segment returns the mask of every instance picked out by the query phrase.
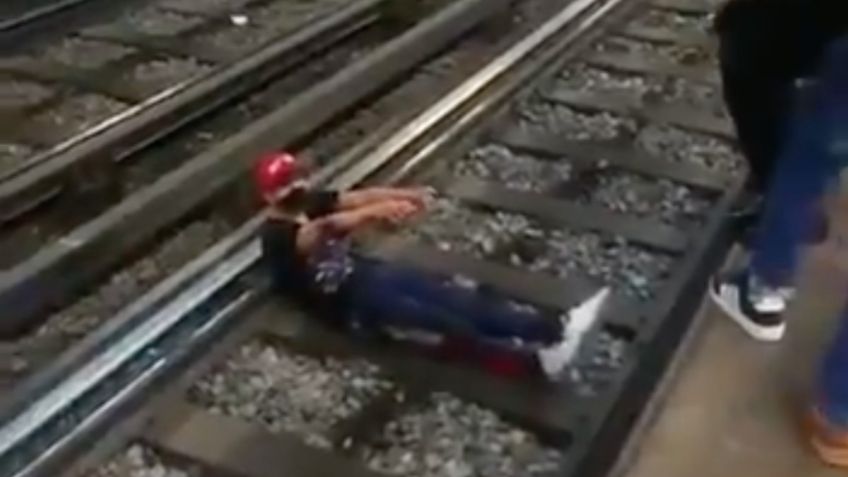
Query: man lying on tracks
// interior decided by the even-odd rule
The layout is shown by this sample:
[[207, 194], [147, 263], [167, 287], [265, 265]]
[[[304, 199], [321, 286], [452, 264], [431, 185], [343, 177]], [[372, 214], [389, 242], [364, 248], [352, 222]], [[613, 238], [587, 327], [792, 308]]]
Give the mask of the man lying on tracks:
[[[395, 340], [413, 341], [437, 348], [448, 343], [465, 343], [469, 356], [481, 357], [500, 372], [520, 372], [540, 367], [549, 379], [558, 379], [576, 352], [579, 342], [561, 321], [459, 285], [443, 277], [361, 255], [351, 250], [349, 240], [351, 234], [382, 224], [400, 224], [425, 211], [430, 197], [429, 190], [418, 188], [375, 188], [342, 192], [309, 190], [301, 180], [304, 169], [293, 156], [283, 153], [273, 153], [260, 158], [255, 167], [255, 180], [261, 195], [270, 208], [270, 217], [262, 232], [263, 253], [277, 289], [324, 316], [350, 328], [376, 331]], [[570, 313], [597, 313], [608, 295], [606, 289]]]
[[[743, 271], [715, 280], [712, 286], [713, 297], [719, 305], [754, 337], [764, 340], [779, 340], [783, 334], [785, 326], [782, 315], [790, 295], [786, 291], [794, 278], [801, 246], [807, 241], [812, 231], [825, 221], [824, 206], [826, 195], [845, 194], [845, 190], [837, 191], [838, 180], [848, 166], [848, 35], [831, 40], [817, 32], [810, 37], [802, 36], [793, 38], [799, 42], [823, 42], [815, 49], [823, 51], [814, 83], [798, 98], [796, 112], [786, 123], [786, 142], [774, 144], [777, 156], [773, 177], [765, 198], [765, 207], [753, 249], [751, 263]], [[810, 412], [813, 433], [812, 443], [819, 456], [827, 463], [848, 469], [848, 306], [842, 312], [840, 328], [825, 358]], [[797, 32], [816, 30], [816, 23], [797, 27]], [[759, 22], [751, 22], [749, 28], [760, 29]]]

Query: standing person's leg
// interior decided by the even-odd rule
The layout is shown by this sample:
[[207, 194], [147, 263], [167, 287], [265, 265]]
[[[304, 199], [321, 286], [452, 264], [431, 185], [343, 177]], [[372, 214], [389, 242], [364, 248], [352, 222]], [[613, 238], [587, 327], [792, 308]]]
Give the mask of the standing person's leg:
[[813, 448], [824, 461], [832, 465], [848, 467], [848, 307], [843, 312], [839, 329], [824, 360], [820, 375], [816, 398], [811, 415]]
[[757, 339], [774, 341], [782, 338], [785, 328], [782, 314], [786, 306], [787, 297], [783, 289], [792, 284], [798, 259], [799, 249], [822, 218], [822, 200], [827, 186], [834, 181], [842, 165], [844, 151], [837, 150], [840, 135], [837, 129], [845, 126], [842, 122], [848, 119], [848, 43], [843, 40], [834, 43], [827, 56], [817, 84], [801, 102], [801, 107], [793, 119], [787, 143], [778, 162], [773, 181], [766, 200], [765, 210], [754, 246], [749, 270], [732, 276], [715, 280], [712, 287], [713, 295], [718, 304], [748, 332]]
[[[824, 462], [848, 469], [848, 305], [843, 310], [838, 331], [823, 361], [812, 417], [813, 430], [812, 445]], [[848, 166], [848, 36], [834, 45], [829, 52], [829, 75], [831, 83], [842, 86], [831, 90], [829, 97], [833, 105], [831, 120], [833, 126], [830, 144], [830, 151], [840, 162], [843, 168]]]
[[749, 165], [750, 171], [748, 189], [757, 193], [764, 191], [769, 182], [780, 149], [781, 141], [791, 109], [794, 92], [792, 76], [775, 74], [769, 60], [762, 52], [772, 47], [769, 41], [769, 34], [759, 29], [750, 27], [760, 18], [752, 18], [746, 22], [736, 19], [719, 30], [719, 61], [725, 103], [736, 128], [737, 136], [740, 148]]

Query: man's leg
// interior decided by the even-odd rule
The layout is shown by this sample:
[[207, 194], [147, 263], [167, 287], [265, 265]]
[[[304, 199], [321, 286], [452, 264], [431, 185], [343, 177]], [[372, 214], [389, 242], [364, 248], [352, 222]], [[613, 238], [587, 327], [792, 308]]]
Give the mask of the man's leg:
[[834, 141], [840, 137], [839, 129], [848, 116], [848, 41], [840, 40], [829, 51], [816, 86], [810, 90], [809, 97], [801, 99], [798, 112], [793, 119], [787, 143], [780, 157], [766, 200], [765, 210], [753, 249], [751, 265], [746, 272], [715, 280], [712, 287], [713, 295], [718, 304], [748, 332], [757, 339], [773, 341], [781, 338], [786, 327], [782, 317], [787, 298], [781, 289], [792, 284], [800, 248], [822, 220], [822, 200], [827, 187], [834, 182], [842, 165], [843, 154]]
[[501, 298], [485, 295], [476, 290], [449, 283], [439, 277], [412, 269], [366, 260], [358, 268], [359, 280], [354, 291], [355, 308], [379, 322], [371, 324], [388, 328], [408, 328], [468, 338], [480, 348], [521, 351], [522, 356], [534, 359], [550, 379], [559, 379], [579, 348], [583, 333], [595, 321], [609, 294], [609, 289], [604, 289], [570, 312], [568, 325], [551, 317], [547, 317], [535, 310], [518, 307]]
[[519, 340], [530, 343], [544, 344], [556, 341], [562, 336], [562, 327], [560, 323], [537, 312], [512, 306], [504, 300], [482, 295], [476, 290], [467, 288], [448, 282], [441, 277], [413, 269], [383, 262], [366, 261], [358, 266], [358, 272], [354, 276], [360, 283], [355, 284], [354, 301], [362, 310], [369, 310], [372, 319], [379, 319], [378, 326], [391, 326], [470, 336], [491, 340]]

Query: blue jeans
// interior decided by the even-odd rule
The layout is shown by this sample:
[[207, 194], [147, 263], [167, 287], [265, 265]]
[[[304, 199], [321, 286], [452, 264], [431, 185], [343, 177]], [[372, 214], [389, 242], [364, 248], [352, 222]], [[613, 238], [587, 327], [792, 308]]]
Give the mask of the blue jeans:
[[848, 101], [848, 38], [843, 38], [832, 45], [827, 54], [816, 85], [801, 98], [798, 110], [790, 126], [786, 145], [781, 154], [766, 199], [765, 208], [753, 249], [752, 272], [766, 284], [775, 287], [790, 286], [796, 270], [800, 246], [811, 237], [824, 221], [822, 201], [827, 190], [835, 184], [839, 173], [848, 160]]
[[[751, 272], [772, 287], [789, 285], [796, 270], [800, 248], [816, 227], [825, 220], [822, 208], [822, 200], [828, 189], [834, 185], [842, 168], [848, 165], [848, 37], [844, 37], [830, 45], [818, 77], [818, 82], [802, 100], [797, 113], [791, 123], [786, 145], [779, 160], [773, 181], [766, 197], [766, 207], [753, 252]], [[843, 312], [839, 329], [822, 365], [819, 383], [819, 406], [832, 423], [848, 427], [848, 307]]]
[[390, 327], [402, 329], [420, 330], [453, 336], [494, 341], [508, 341], [519, 339], [526, 343], [545, 344], [557, 341], [563, 335], [560, 322], [535, 311], [516, 308], [503, 299], [481, 293], [477, 290], [462, 287], [449, 281], [445, 278], [418, 270], [368, 258], [356, 257], [355, 270], [349, 291], [350, 317], [366, 327], [379, 329]]

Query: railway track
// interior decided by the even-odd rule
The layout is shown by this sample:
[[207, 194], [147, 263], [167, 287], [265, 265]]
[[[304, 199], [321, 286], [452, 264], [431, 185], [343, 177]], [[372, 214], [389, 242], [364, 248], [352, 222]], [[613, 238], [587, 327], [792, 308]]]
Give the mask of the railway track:
[[[353, 2], [341, 11], [310, 25], [296, 41], [281, 40], [231, 68], [227, 68], [173, 98], [177, 103], [159, 104], [121, 122], [62, 158], [45, 164], [0, 184], [0, 188], [42, 179], [44, 170], [66, 183], [76, 181], [83, 186], [50, 190], [57, 198], [0, 229], [0, 253], [5, 271], [0, 276], [0, 303], [11, 312], [0, 321], [0, 334], [11, 336], [38, 325], [48, 312], [63, 306], [156, 237], [167, 232], [208, 200], [227, 182], [212, 181], [227, 165], [221, 156], [214, 163], [220, 170], [205, 178], [204, 187], [196, 188], [194, 198], [182, 199], [181, 187], [186, 187], [199, 171], [187, 172], [198, 166], [197, 155], [213, 156], [219, 152], [211, 146], [266, 116], [270, 128], [272, 114], [281, 109], [279, 126], [293, 142], [311, 134], [323, 123], [334, 119], [367, 96], [378, 92], [418, 63], [445, 46], [474, 24], [461, 19], [442, 27], [425, 29], [420, 37], [443, 35], [444, 40], [418, 47], [406, 60], [387, 65], [398, 46], [378, 48], [402, 37], [414, 24], [399, 25], [392, 19], [379, 20], [380, 1]], [[322, 44], [332, 38], [337, 44], [290, 73], [267, 78], [284, 63], [280, 54], [317, 36]], [[346, 94], [320, 82], [329, 77], [334, 87], [358, 87], [358, 93]], [[356, 60], [367, 55], [375, 74], [356, 66]], [[89, 161], [88, 172], [80, 173], [79, 163]], [[159, 213], [164, 202], [172, 206], [168, 214]], [[109, 151], [122, 150], [118, 163]], [[235, 216], [244, 215], [243, 208], [233, 207]], [[128, 239], [115, 242], [114, 236]], [[331, 29], [340, 27], [344, 34]]]
[[[720, 107], [707, 19], [714, 5], [693, 0], [581, 0], [572, 2], [458, 86], [418, 113], [402, 114], [337, 157], [311, 178], [317, 183], [343, 188], [370, 183], [427, 183], [441, 192], [433, 214], [410, 230], [362, 244], [372, 253], [411, 263], [533, 307], [563, 313], [606, 284], [615, 290], [612, 303], [586, 336], [566, 382], [555, 385], [496, 377], [478, 368], [386, 344], [378, 346], [324, 327], [308, 315], [268, 296], [256, 263], [259, 252], [252, 235], [263, 218], [254, 217], [155, 287], [22, 386], [5, 407], [5, 424], [0, 430], [0, 467], [5, 475], [53, 475], [82, 453], [79, 470], [116, 455], [89, 475], [288, 475], [606, 475], [691, 321], [707, 276], [725, 249], [727, 212], [736, 199], [744, 174], [731, 142], [729, 122]], [[289, 144], [289, 140], [250, 137], [237, 149], [241, 154]], [[300, 146], [311, 152], [320, 148], [308, 140]], [[93, 435], [109, 434], [92, 448]]]

